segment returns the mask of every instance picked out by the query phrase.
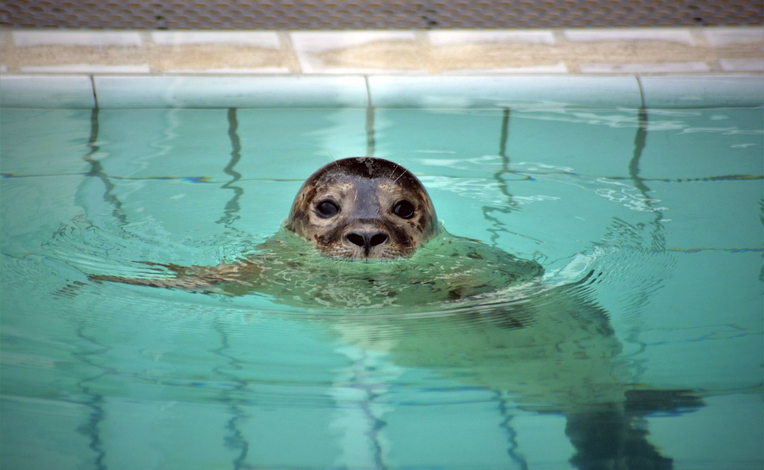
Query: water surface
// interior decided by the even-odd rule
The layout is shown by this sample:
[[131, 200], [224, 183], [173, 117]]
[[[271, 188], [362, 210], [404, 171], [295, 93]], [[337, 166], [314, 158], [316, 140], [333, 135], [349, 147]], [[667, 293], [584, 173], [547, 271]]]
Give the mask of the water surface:
[[[0, 318], [0, 464], [2, 468], [49, 469], [441, 468], [445, 469], [588, 468], [592, 461], [614, 459], [640, 469], [638, 458], [668, 468], [762, 468], [762, 208], [764, 204], [762, 109], [682, 110], [418, 110], [374, 109], [256, 110], [246, 109], [2, 110], [0, 132], [2, 292]], [[409, 309], [351, 311], [301, 305], [263, 294], [229, 297], [88, 281], [87, 274], [148, 275], [145, 262], [211, 265], [240, 258], [278, 230], [303, 179], [332, 159], [360, 155], [386, 157], [411, 169], [427, 187], [446, 229], [544, 265], [547, 287], [584, 281], [560, 300], [503, 293], [458, 304], [436, 303]]]

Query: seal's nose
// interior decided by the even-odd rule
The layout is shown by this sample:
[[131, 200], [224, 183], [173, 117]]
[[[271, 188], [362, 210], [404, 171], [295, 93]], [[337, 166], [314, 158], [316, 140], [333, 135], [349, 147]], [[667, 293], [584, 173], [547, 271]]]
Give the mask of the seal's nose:
[[367, 256], [371, 248], [384, 244], [389, 239], [388, 235], [380, 231], [353, 231], [346, 234], [345, 239], [352, 244], [357, 246], [363, 248]]

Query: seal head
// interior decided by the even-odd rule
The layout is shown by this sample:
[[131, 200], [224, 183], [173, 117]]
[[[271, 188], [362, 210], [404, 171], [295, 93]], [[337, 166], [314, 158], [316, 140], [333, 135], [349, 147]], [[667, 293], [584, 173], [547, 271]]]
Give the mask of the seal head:
[[421, 183], [412, 173], [395, 163], [380, 158], [359, 157], [337, 160], [319, 169], [304, 182], [295, 199], [286, 223], [286, 228], [316, 245], [321, 252], [330, 257], [350, 259], [389, 259], [403, 257], [411, 254], [423, 243], [437, 233], [438, 227], [435, 211], [429, 196]]

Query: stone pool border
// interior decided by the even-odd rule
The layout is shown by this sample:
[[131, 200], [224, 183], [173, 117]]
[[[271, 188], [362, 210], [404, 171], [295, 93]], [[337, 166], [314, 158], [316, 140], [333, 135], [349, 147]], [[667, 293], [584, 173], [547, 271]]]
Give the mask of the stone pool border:
[[515, 75], [434, 76], [386, 75], [183, 75], [34, 74], [2, 74], [0, 78], [0, 107], [49, 108], [267, 108], [367, 107], [384, 108], [418, 107], [423, 108], [516, 108], [529, 107], [642, 108], [754, 107], [764, 106], [764, 77], [760, 75], [617, 75], [613, 76], [528, 74]]
[[111, 108], [236, 107], [241, 108], [394, 107], [475, 108], [562, 107], [678, 108], [764, 105], [764, 27], [655, 27], [651, 28], [562, 28], [523, 30], [466, 30], [208, 31], [0, 29], [0, 106], [39, 108]]
[[258, 74], [433, 75], [538, 74], [594, 74], [615, 75], [764, 73], [764, 28], [751, 26], [675, 27], [647, 27], [513, 29], [359, 30], [224, 30], [68, 30], [0, 28], [0, 73], [158, 74], [200, 73], [205, 74]]

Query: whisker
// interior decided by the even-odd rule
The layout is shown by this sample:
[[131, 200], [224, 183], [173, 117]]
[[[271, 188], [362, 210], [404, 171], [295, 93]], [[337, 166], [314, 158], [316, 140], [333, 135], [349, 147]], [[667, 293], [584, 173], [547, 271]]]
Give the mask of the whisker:
[[[391, 179], [393, 179], [394, 174], [397, 169], [401, 167], [400, 166], [398, 163], [395, 163], [396, 166], [392, 169], [390, 174], [388, 178]], [[397, 181], [397, 179], [393, 180], [396, 181]]]
[[399, 179], [405, 175], [406, 171], [405, 170], [398, 176], [399, 177], [395, 179], [394, 182], [397, 183]]

